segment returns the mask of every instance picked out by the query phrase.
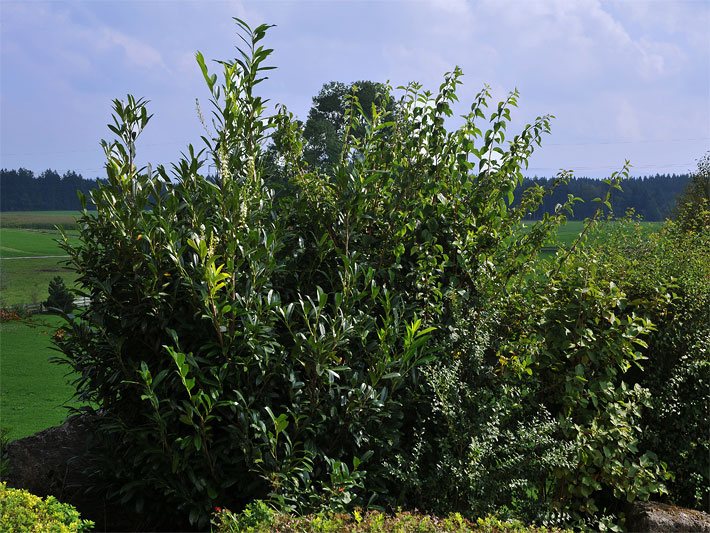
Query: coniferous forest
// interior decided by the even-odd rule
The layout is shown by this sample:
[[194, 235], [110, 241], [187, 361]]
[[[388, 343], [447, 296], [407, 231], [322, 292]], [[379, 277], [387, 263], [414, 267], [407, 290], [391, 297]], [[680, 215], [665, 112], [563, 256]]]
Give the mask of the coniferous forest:
[[[21, 168], [17, 170], [1, 169], [0, 174], [0, 211], [69, 210], [80, 210], [81, 205], [76, 193], [77, 189], [86, 194], [98, 186], [97, 180], [83, 178], [80, 174], [70, 171], [62, 175], [53, 170], [49, 169], [36, 176], [31, 170]], [[624, 181], [621, 191], [617, 191], [612, 201], [613, 211], [618, 216], [624, 215], [628, 209], [633, 209], [636, 215], [647, 221], [662, 221], [672, 216], [677, 199], [690, 182], [690, 176], [686, 174], [676, 175], [659, 174], [652, 176], [632, 177]], [[578, 177], [558, 186], [553, 193], [545, 197], [539, 209], [531, 215], [531, 219], [539, 219], [544, 213], [553, 214], [556, 205], [565, 203], [569, 195], [583, 199], [575, 208], [569, 220], [583, 220], [593, 215], [597, 207], [591, 200], [604, 195], [606, 187], [602, 180], [592, 178]], [[535, 177], [524, 179], [522, 186], [516, 192], [516, 202], [521, 197], [524, 191], [536, 185], [540, 185], [547, 189], [552, 188], [553, 178]]]
[[70, 210], [79, 210], [81, 205], [77, 195], [77, 191], [87, 194], [98, 186], [97, 180], [86, 179], [76, 172], [69, 171], [62, 175], [53, 170], [48, 169], [36, 176], [31, 170], [21, 168], [17, 170], [1, 169], [0, 174], [0, 211]]

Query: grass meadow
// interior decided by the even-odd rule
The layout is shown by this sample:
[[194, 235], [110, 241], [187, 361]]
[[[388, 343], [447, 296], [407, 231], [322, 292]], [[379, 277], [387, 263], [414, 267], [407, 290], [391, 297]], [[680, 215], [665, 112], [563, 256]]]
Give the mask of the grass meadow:
[[60, 424], [66, 416], [67, 408], [74, 392], [67, 375], [67, 369], [49, 362], [49, 358], [57, 354], [52, 347], [52, 337], [63, 321], [61, 317], [49, 315], [35, 315], [27, 319], [0, 322], [0, 426], [7, 429], [9, 438], [15, 439], [30, 435], [45, 428]]
[[58, 275], [62, 277], [69, 288], [73, 285], [76, 275], [63, 264], [66, 258], [65, 254], [56, 241], [60, 236], [59, 231], [50, 229], [10, 228], [2, 226], [0, 230], [0, 305], [5, 307], [20, 304], [36, 304], [46, 299], [48, 285], [51, 279]]
[[76, 219], [80, 213], [73, 211], [13, 211], [9, 212], [0, 212], [0, 228], [9, 228], [40, 229], [54, 230], [58, 226], [67, 229], [76, 229]]
[[[73, 389], [66, 374], [68, 369], [49, 363], [50, 357], [57, 354], [52, 347], [52, 336], [63, 321], [61, 317], [49, 315], [34, 315], [25, 319], [0, 322], [0, 427], [8, 429], [10, 439], [20, 438], [61, 423], [67, 415], [66, 406], [72, 395]], [[56, 241], [61, 236], [56, 226], [67, 228], [75, 227], [76, 212], [50, 211], [46, 212], [20, 212], [0, 213], [0, 306], [9, 307], [14, 305], [38, 303], [46, 299], [49, 281], [59, 274], [70, 288], [74, 283], [75, 274], [64, 266], [65, 254]]]

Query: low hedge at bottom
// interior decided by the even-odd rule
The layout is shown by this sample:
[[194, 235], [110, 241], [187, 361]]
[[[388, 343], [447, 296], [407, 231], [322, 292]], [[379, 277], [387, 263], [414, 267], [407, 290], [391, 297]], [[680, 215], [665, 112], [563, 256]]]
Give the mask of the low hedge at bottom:
[[59, 502], [55, 497], [49, 496], [43, 499], [25, 490], [8, 488], [5, 483], [0, 483], [0, 522], [2, 531], [44, 532], [67, 533], [90, 531], [95, 524], [91, 521], [81, 519], [79, 512], [69, 504]]
[[255, 501], [238, 514], [216, 507], [212, 522], [213, 530], [222, 533], [308, 533], [312, 532], [327, 533], [343, 532], [350, 533], [386, 533], [390, 532], [405, 533], [429, 533], [452, 532], [462, 533], [477, 532], [505, 532], [534, 533], [546, 531], [560, 532], [564, 530], [528, 526], [517, 520], [505, 521], [492, 517], [480, 518], [475, 522], [465, 519], [460, 513], [453, 513], [444, 518], [409, 512], [399, 512], [394, 515], [390, 515], [377, 511], [362, 512], [355, 510], [352, 514], [324, 512], [301, 516], [295, 516], [274, 511], [263, 502]]

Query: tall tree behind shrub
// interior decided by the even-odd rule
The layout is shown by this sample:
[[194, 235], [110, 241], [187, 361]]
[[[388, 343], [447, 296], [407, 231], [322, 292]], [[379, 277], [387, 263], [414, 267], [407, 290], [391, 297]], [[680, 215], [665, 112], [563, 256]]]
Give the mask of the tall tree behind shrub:
[[[345, 136], [348, 99], [356, 93], [358, 102], [367, 119], [371, 120], [373, 106], [390, 113], [394, 110], [390, 94], [391, 88], [382, 83], [364, 80], [348, 84], [332, 81], [323, 85], [318, 94], [313, 97], [313, 103], [304, 126], [303, 135], [305, 142], [303, 157], [312, 168], [332, 169], [341, 158]], [[364, 130], [358, 131], [359, 121], [355, 122], [356, 129], [350, 134], [360, 138], [365, 134]]]

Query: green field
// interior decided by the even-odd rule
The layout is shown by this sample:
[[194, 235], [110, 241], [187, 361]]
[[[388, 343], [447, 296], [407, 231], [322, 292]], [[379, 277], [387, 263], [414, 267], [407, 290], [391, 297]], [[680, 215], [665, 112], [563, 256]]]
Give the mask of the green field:
[[65, 256], [65, 253], [56, 241], [60, 238], [60, 233], [55, 230], [42, 230], [11, 228], [3, 228], [0, 231], [0, 258], [9, 258], [39, 256]]
[[68, 287], [72, 288], [77, 274], [60, 264], [66, 259], [56, 258], [33, 258], [31, 259], [0, 259], [0, 307], [7, 307], [20, 304], [33, 304], [40, 303], [48, 298], [48, 283], [56, 276], [61, 276]]
[[73, 211], [11, 211], [9, 212], [0, 212], [0, 228], [7, 228], [44, 229], [54, 230], [57, 225], [66, 229], [76, 229], [76, 219], [81, 213]]
[[10, 228], [1, 227], [0, 232], [0, 306], [9, 306], [17, 304], [36, 304], [46, 299], [48, 284], [53, 277], [60, 275], [68, 286], [72, 286], [76, 277], [74, 273], [66, 268], [63, 263], [66, 259], [65, 253], [56, 241], [61, 236], [57, 230], [45, 230]]
[[9, 438], [14, 439], [29, 435], [45, 428], [59, 424], [64, 420], [73, 391], [72, 386], [68, 383], [67, 368], [49, 363], [49, 358], [58, 354], [51, 346], [52, 335], [63, 322], [60, 317], [48, 315], [36, 315], [29, 319], [0, 322], [0, 426], [9, 430]]
[[[60, 423], [66, 416], [66, 405], [74, 391], [65, 375], [68, 369], [49, 363], [48, 359], [58, 353], [51, 348], [51, 337], [63, 320], [59, 317], [48, 315], [34, 315], [31, 319], [0, 322], [0, 426], [8, 428], [10, 439], [19, 438]], [[59, 274], [68, 286], [73, 286], [76, 275], [64, 266], [66, 255], [57, 242], [61, 235], [54, 226], [73, 227], [77, 212], [57, 211], [41, 212], [20, 212], [0, 213], [0, 307], [38, 303], [46, 299], [49, 281]], [[70, 235], [77, 233], [70, 230]]]
[[[569, 221], [558, 228], [556, 240], [547, 244], [543, 250], [543, 254], [550, 255], [554, 253], [555, 249], [561, 246], [568, 247], [573, 244], [583, 230], [585, 221]], [[603, 240], [607, 231], [615, 224], [619, 224], [619, 222], [611, 221], [605, 221], [600, 224], [598, 229], [593, 232], [595, 238]], [[648, 234], [659, 230], [663, 224], [662, 222], [640, 222], [642, 231]], [[525, 221], [524, 225], [528, 227], [536, 223], [535, 221]]]

